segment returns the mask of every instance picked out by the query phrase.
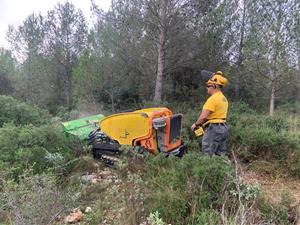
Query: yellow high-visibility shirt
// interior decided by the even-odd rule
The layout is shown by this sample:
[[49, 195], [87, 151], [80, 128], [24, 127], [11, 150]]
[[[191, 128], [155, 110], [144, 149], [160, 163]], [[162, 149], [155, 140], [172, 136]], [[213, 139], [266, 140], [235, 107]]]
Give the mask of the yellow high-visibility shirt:
[[219, 123], [226, 122], [227, 115], [228, 109], [228, 102], [226, 98], [221, 91], [215, 93], [207, 99], [207, 100], [203, 106], [203, 110], [204, 109], [211, 111], [207, 119], [207, 122], [204, 124], [211, 123]]

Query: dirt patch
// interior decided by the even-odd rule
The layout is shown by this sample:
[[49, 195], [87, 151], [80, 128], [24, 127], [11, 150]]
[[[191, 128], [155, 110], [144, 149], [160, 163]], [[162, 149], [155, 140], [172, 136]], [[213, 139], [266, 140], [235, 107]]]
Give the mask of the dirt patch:
[[247, 183], [252, 184], [258, 184], [261, 188], [264, 197], [272, 203], [278, 203], [281, 201], [281, 197], [283, 192], [287, 192], [291, 194], [294, 200], [292, 205], [294, 206], [300, 204], [300, 180], [298, 179], [282, 176], [284, 175], [273, 176], [269, 176], [263, 173], [262, 173], [255, 171], [250, 170], [246, 168], [243, 168], [240, 173], [241, 176]]

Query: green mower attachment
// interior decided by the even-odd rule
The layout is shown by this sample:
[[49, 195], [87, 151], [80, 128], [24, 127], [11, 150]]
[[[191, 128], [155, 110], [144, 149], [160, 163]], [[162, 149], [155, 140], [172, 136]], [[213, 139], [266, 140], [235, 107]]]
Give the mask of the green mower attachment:
[[99, 129], [99, 121], [103, 119], [105, 116], [101, 114], [97, 114], [99, 115], [95, 115], [78, 119], [62, 123], [63, 129], [64, 132], [69, 136], [75, 136], [82, 140], [87, 140], [90, 132], [96, 130], [98, 127]]

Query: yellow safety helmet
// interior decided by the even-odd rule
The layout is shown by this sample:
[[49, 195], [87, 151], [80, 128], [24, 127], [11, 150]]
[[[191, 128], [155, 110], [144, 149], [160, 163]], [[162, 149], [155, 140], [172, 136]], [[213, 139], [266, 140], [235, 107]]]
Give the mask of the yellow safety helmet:
[[210, 84], [214, 84], [222, 86], [226, 86], [228, 82], [228, 80], [223, 76], [223, 72], [221, 71], [216, 71], [218, 72], [214, 73], [212, 77], [208, 80], [206, 84], [208, 85]]

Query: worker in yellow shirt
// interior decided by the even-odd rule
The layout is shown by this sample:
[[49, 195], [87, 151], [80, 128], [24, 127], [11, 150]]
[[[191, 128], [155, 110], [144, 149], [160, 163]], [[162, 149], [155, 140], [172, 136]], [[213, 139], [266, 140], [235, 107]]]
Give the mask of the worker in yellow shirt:
[[207, 100], [203, 106], [202, 111], [199, 117], [195, 123], [191, 127], [192, 132], [199, 127], [201, 127], [205, 130], [202, 140], [202, 151], [211, 155], [225, 155], [227, 151], [227, 147], [228, 129], [226, 121], [228, 109], [228, 102], [226, 98], [221, 91], [222, 87], [226, 86], [228, 82], [221, 71], [217, 71], [207, 82], [207, 91], [210, 96]]

